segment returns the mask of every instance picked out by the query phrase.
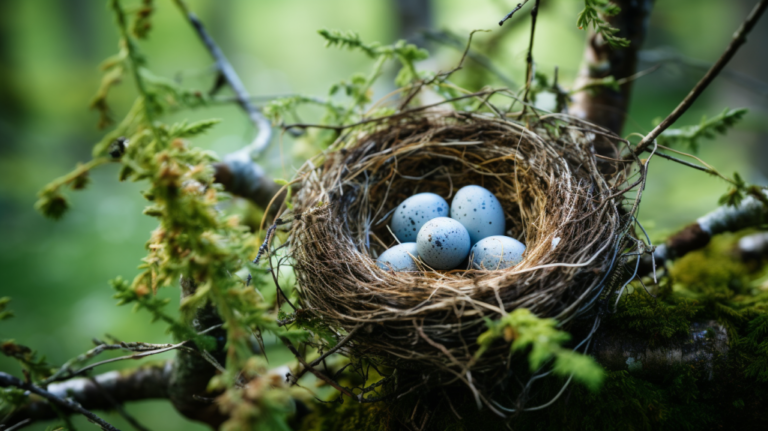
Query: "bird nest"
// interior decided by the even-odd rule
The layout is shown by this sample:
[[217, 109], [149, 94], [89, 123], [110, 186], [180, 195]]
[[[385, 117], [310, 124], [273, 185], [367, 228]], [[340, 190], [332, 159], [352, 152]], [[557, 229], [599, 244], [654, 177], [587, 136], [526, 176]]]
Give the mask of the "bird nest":
[[[344, 349], [352, 356], [379, 358], [395, 368], [452, 376], [504, 373], [509, 356], [508, 346], [499, 345], [475, 361], [477, 335], [487, 329], [484, 319], [494, 319], [523, 306], [540, 317], [553, 317], [563, 324], [594, 312], [594, 304], [607, 287], [630, 224], [631, 213], [622, 208], [622, 187], [630, 170], [621, 162], [595, 157], [594, 144], [616, 148], [622, 140], [599, 128], [562, 115], [531, 116], [528, 124], [478, 114], [434, 111], [383, 118], [370, 130], [343, 135], [321, 161], [304, 165], [295, 181], [301, 185], [293, 200], [294, 221], [290, 228], [289, 240], [301, 306], [313, 316], [340, 333], [353, 333]], [[527, 245], [522, 262], [512, 268], [497, 270], [470, 270], [390, 272], [375, 264], [378, 255], [398, 243], [388, 228], [395, 206], [416, 193], [433, 192], [450, 201], [455, 192], [465, 185], [479, 185], [491, 191], [502, 202], [508, 234]]]

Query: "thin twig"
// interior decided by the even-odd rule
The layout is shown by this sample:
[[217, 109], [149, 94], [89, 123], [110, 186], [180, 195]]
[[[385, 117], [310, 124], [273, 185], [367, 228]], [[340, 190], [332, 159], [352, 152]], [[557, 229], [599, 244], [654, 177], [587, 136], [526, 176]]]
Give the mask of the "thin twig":
[[525, 114], [527, 107], [527, 103], [530, 90], [532, 83], [534, 72], [534, 68], [532, 52], [533, 48], [536, 24], [540, 2], [540, 0], [536, 0], [531, 12], [531, 30], [526, 60], [527, 65], [525, 90], [523, 98], [523, 115]]
[[258, 130], [257, 135], [251, 144], [235, 153], [241, 157], [251, 160], [257, 157], [269, 144], [272, 134], [271, 124], [251, 102], [250, 95], [229, 61], [207, 31], [197, 16], [191, 11], [183, 0], [175, 0], [176, 4], [186, 16], [193, 27], [215, 61], [218, 70], [234, 92], [238, 103], [247, 114]]
[[334, 381], [324, 374], [310, 366], [306, 362], [298, 351], [293, 345], [287, 338], [281, 336], [280, 339], [288, 348], [294, 355], [300, 363], [318, 378], [324, 381], [336, 389], [343, 394], [353, 398], [356, 398], [354, 394]]
[[169, 345], [166, 347], [154, 350], [146, 351], [139, 353], [108, 359], [91, 364], [71, 373], [68, 377], [73, 377], [84, 373], [96, 367], [110, 363], [125, 360], [135, 360], [173, 350], [183, 347], [189, 340], [177, 344]]
[[50, 402], [59, 406], [73, 411], [82, 414], [91, 421], [99, 425], [103, 430], [112, 431], [119, 431], [119, 429], [113, 426], [95, 414], [84, 408], [78, 404], [72, 401], [58, 397], [39, 387], [21, 380], [7, 373], [0, 372], [0, 387], [6, 387], [13, 386], [31, 392], [44, 398]]
[[522, 8], [529, 0], [526, 0], [522, 3], [518, 3], [516, 7], [508, 14], [501, 20], [499, 22], [499, 26], [501, 26], [508, 20], [512, 18], [514, 14]]
[[13, 425], [8, 428], [3, 428], [3, 431], [16, 431], [30, 424], [31, 424], [32, 420], [31, 418], [27, 418]]
[[473, 36], [477, 32], [486, 32], [489, 30], [480, 30], [476, 29], [476, 30], [471, 31], [460, 61], [456, 67], [448, 71], [436, 74], [433, 78], [428, 81], [422, 81], [412, 89], [407, 97], [400, 104], [399, 110], [403, 110], [424, 87], [431, 85], [438, 80], [442, 83], [446, 81], [452, 74], [462, 69], [465, 61], [470, 50]]
[[700, 163], [706, 168], [709, 169], [709, 173], [718, 177], [732, 184], [735, 184], [735, 181], [725, 176], [710, 165], [700, 158], [692, 154], [684, 152], [668, 147], [662, 145], [658, 145], [659, 149], [668, 151], [673, 152], [680, 155], [694, 159]]
[[706, 173], [716, 175], [714, 171], [705, 167], [697, 165], [675, 157], [659, 152], [657, 152], [656, 155], [662, 158], [675, 162], [694, 169], [699, 170]]
[[39, 385], [44, 386], [64, 378], [68, 378], [72, 377], [72, 366], [77, 363], [82, 363], [97, 356], [101, 353], [107, 350], [116, 350], [123, 349], [122, 344], [109, 344], [99, 343], [96, 347], [68, 361], [63, 365], [61, 366], [59, 370], [48, 378], [38, 383]]
[[[489, 57], [478, 52], [474, 51], [467, 51], [465, 55], [479, 65], [498, 77], [508, 88], [513, 88], [516, 86], [513, 80], [506, 75], [505, 72], [495, 65]], [[466, 45], [454, 34], [444, 31], [425, 30], [422, 34], [428, 40], [446, 45], [460, 51], [466, 50]]]
[[[363, 325], [358, 325], [351, 331], [341, 340], [332, 348], [316, 359], [309, 364], [310, 367], [314, 367], [319, 364], [329, 356], [333, 354], [349, 342], [354, 335]], [[308, 370], [307, 368], [304, 368], [295, 376], [294, 381], [296, 381], [302, 377]]]
[[[672, 63], [691, 68], [707, 71], [712, 65], [712, 63], [688, 57], [666, 49], [656, 49], [652, 50], [644, 50], [638, 53], [639, 62], [654, 63], [661, 65]], [[736, 70], [725, 69], [720, 73], [723, 78], [730, 79], [733, 83], [764, 97], [768, 97], [768, 84]]]
[[292, 128], [311, 128], [335, 130], [339, 131], [375, 122], [381, 122], [396, 118], [404, 117], [414, 113], [427, 110], [442, 105], [465, 99], [503, 92], [508, 90], [505, 88], [501, 89], [485, 90], [467, 94], [427, 105], [421, 106], [407, 110], [388, 116], [371, 118], [354, 123], [345, 125], [335, 125], [317, 124], [299, 123], [289, 124], [281, 126], [285, 130]]
[[762, 14], [768, 7], [768, 0], [760, 0], [734, 35], [727, 49], [679, 105], [655, 128], [647, 135], [643, 138], [634, 151], [635, 154], [639, 154], [646, 150], [657, 137], [683, 115], [721, 71], [731, 59], [737, 51], [746, 41], [746, 36], [752, 29]]
[[140, 431], [149, 431], [149, 429], [145, 427], [140, 423], [131, 415], [123, 408], [122, 404], [116, 401], [112, 395], [105, 389], [100, 385], [96, 378], [90, 377], [89, 379], [94, 386], [98, 389], [101, 394], [117, 411], [124, 419], [136, 429]]

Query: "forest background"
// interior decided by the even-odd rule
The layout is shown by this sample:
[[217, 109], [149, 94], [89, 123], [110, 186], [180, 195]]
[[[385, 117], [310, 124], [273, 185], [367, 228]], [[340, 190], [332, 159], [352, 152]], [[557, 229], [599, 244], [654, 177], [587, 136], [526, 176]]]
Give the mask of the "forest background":
[[[105, 2], [89, 0], [3, 0], [0, 4], [0, 296], [11, 296], [16, 317], [2, 324], [0, 338], [12, 337], [45, 353], [52, 364], [61, 363], [91, 347], [91, 338], [111, 334], [123, 339], [160, 343], [172, 341], [161, 326], [131, 315], [131, 308], [117, 308], [107, 281], [118, 275], [132, 279], [145, 252], [144, 243], [157, 221], [140, 214], [145, 203], [138, 184], [118, 183], [114, 165], [94, 170], [92, 187], [72, 196], [73, 209], [58, 223], [44, 218], [33, 209], [37, 191], [50, 180], [71, 170], [73, 165], [89, 159], [92, 146], [104, 133], [97, 129], [98, 113], [87, 108], [100, 80], [99, 62], [114, 52], [119, 38]], [[328, 48], [316, 30], [326, 28], [356, 31], [366, 41], [389, 43], [404, 37], [425, 43], [431, 54], [421, 68], [446, 70], [456, 64], [461, 54], [457, 48], [427, 38], [405, 25], [397, 0], [188, 1], [191, 7], [199, 14], [240, 75], [259, 106], [275, 96], [298, 93], [326, 98], [330, 85], [368, 68], [370, 60], [361, 55]], [[654, 119], [670, 112], [727, 45], [735, 29], [752, 6], [753, 1], [657, 0], [638, 70], [654, 70], [636, 81], [624, 134], [651, 131]], [[712, 118], [726, 107], [750, 109], [741, 124], [727, 135], [702, 143], [699, 155], [726, 175], [738, 170], [750, 184], [768, 185], [768, 38], [768, 20], [761, 21], [724, 73], [677, 125], [696, 124], [704, 114]], [[712, 209], [729, 186], [722, 180], [655, 158], [638, 218], [657, 240]], [[448, 30], [463, 42], [473, 28], [505, 32], [490, 59], [498, 70], [519, 85], [524, 79], [529, 22], [522, 13], [500, 29], [496, 24], [515, 4], [498, 0], [433, 0], [426, 21], [432, 31]], [[207, 91], [214, 76], [210, 58], [189, 25], [170, 2], [158, 1], [150, 38], [143, 46], [155, 73], [181, 81], [185, 86]], [[569, 85], [579, 69], [586, 33], [578, 29], [574, 20], [584, 3], [573, 0], [543, 2], [534, 54], [538, 69], [550, 76], [557, 65], [561, 84]], [[224, 121], [194, 143], [223, 155], [237, 149], [253, 137], [253, 126], [235, 104], [222, 104], [183, 114], [178, 119], [220, 118]], [[276, 140], [259, 162], [273, 177], [288, 178], [307, 154], [301, 142], [287, 136]], [[182, 419], [167, 401], [147, 401], [126, 406], [129, 411], [139, 411], [147, 424], [162, 421], [164, 430], [207, 429]], [[127, 110], [136, 96], [132, 85], [118, 86], [109, 98], [116, 117]], [[381, 79], [375, 90], [373, 101], [387, 93], [393, 79]], [[16, 370], [17, 364], [1, 356], [0, 370]], [[497, 33], [477, 33], [476, 47]], [[489, 73], [484, 84], [501, 84], [499, 78]], [[178, 293], [166, 288], [159, 293], [171, 297]], [[121, 421], [112, 414], [105, 418], [118, 425]], [[464, 72], [456, 80], [471, 80]]]

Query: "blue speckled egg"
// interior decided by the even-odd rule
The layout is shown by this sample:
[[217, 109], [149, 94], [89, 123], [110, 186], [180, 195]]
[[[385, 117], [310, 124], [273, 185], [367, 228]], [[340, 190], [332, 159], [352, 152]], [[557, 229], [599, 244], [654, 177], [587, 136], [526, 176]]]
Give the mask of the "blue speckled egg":
[[424, 262], [434, 269], [454, 269], [467, 257], [470, 247], [470, 237], [465, 227], [456, 220], [446, 217], [438, 217], [427, 222], [418, 233], [416, 242], [419, 255]]
[[522, 261], [524, 252], [526, 248], [524, 244], [513, 238], [505, 236], [491, 236], [478, 241], [472, 248], [470, 252], [470, 257], [473, 269], [488, 270], [492, 270], [508, 268], [516, 265]]
[[397, 245], [387, 250], [380, 255], [376, 261], [378, 266], [386, 270], [392, 270], [397, 272], [412, 271], [418, 271], [419, 269], [414, 260], [414, 258], [418, 258], [417, 244], [414, 242], [410, 242]]
[[461, 223], [468, 231], [473, 245], [484, 238], [496, 235], [505, 235], [505, 219], [503, 210], [499, 201], [491, 192], [480, 186], [471, 185], [461, 188], [454, 197], [451, 206], [451, 217]]
[[445, 199], [434, 193], [419, 193], [407, 199], [398, 206], [393, 215], [391, 222], [391, 229], [400, 242], [412, 242], [416, 240], [419, 231], [426, 222], [437, 217], [448, 217], [449, 211], [449, 207]]

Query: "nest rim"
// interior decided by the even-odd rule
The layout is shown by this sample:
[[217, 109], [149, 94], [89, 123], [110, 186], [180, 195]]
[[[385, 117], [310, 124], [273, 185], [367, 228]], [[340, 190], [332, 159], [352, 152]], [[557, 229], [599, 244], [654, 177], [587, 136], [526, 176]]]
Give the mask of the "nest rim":
[[[527, 308], [541, 317], [552, 317], [565, 324], [576, 318], [594, 314], [594, 303], [610, 283], [619, 252], [629, 231], [631, 217], [622, 214], [619, 187], [627, 182], [627, 165], [599, 163], [592, 151], [596, 139], [617, 146], [623, 140], [598, 127], [560, 113], [541, 116], [533, 126], [474, 113], [426, 111], [414, 115], [385, 119], [368, 130], [342, 136], [321, 164], [308, 163], [295, 178], [302, 186], [294, 198], [294, 221], [288, 233], [301, 305], [334, 328], [359, 333], [345, 350], [350, 355], [379, 358], [397, 368], [422, 368], [453, 376], [469, 369], [494, 374], [508, 353], [498, 349], [479, 361], [472, 359], [472, 346], [485, 318], [497, 318], [516, 308]], [[467, 270], [399, 272], [384, 271], [375, 264], [376, 253], [386, 247], [377, 233], [401, 200], [395, 198], [415, 191], [397, 181], [424, 181], [426, 165], [415, 157], [451, 159], [445, 175], [451, 182], [448, 195], [431, 190], [449, 200], [455, 190], [470, 183], [452, 180], [460, 174], [469, 182], [474, 174], [461, 173], [456, 166], [468, 167], [466, 161], [485, 157], [482, 167], [512, 161], [514, 180], [507, 171], [500, 179], [485, 171], [478, 174], [498, 185], [509, 179], [517, 190], [513, 200], [508, 199], [512, 184], [507, 184], [500, 198], [497, 187], [488, 187], [504, 203], [509, 227], [511, 202], [521, 206], [517, 213], [522, 219], [505, 233], [511, 236], [522, 234], [527, 249], [522, 262], [511, 268], [491, 271]], [[371, 182], [391, 181], [386, 192], [371, 190]], [[481, 134], [484, 139], [444, 141], [451, 133], [468, 138]], [[566, 217], [547, 218], [559, 205]], [[597, 234], [593, 241], [577, 241], [589, 234]], [[363, 208], [379, 205], [373, 216]], [[569, 253], [578, 259], [555, 259]], [[574, 254], [575, 244], [587, 252]], [[455, 156], [458, 147], [462, 147], [461, 159]], [[565, 232], [568, 226], [582, 226]]]

